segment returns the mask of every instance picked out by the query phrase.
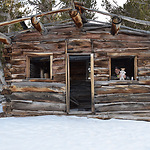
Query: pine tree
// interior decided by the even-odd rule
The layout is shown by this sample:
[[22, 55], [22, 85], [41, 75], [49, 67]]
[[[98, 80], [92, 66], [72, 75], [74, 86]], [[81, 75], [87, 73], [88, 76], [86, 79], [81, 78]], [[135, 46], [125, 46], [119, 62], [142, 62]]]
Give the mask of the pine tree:
[[[123, 6], [123, 7], [118, 6], [116, 2], [115, 1], [115, 5], [111, 4], [109, 0], [103, 0], [103, 4], [102, 5], [108, 12], [113, 13], [120, 15], [122, 15], [138, 19], [148, 21], [150, 20], [150, 1], [148, 0], [127, 0], [127, 1]], [[123, 21], [123, 24], [130, 27], [142, 29], [149, 30], [150, 28], [149, 26], [146, 26], [133, 23], [125, 21]]]
[[[20, 0], [0, 0], [0, 22], [8, 21], [13, 19], [17, 19], [17, 17], [22, 17], [20, 16], [27, 15], [29, 13], [29, 9], [27, 7], [23, 10], [20, 9], [24, 8], [25, 4], [25, 2], [23, 2]], [[10, 32], [15, 31], [21, 29], [21, 25], [19, 23], [17, 24], [6, 26], [4, 26], [0, 28], [0, 32]]]

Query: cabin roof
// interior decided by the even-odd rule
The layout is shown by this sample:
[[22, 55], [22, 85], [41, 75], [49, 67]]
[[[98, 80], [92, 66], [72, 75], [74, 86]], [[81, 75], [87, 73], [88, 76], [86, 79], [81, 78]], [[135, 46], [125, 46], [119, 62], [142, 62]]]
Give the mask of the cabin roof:
[[[19, 34], [29, 32], [29, 31], [32, 32], [34, 28], [39, 28], [39, 27], [36, 27], [36, 23], [39, 23], [39, 22], [40, 21], [36, 20], [39, 16], [40, 17], [47, 15], [54, 14], [61, 12], [68, 12], [68, 13], [73, 10], [73, 7], [69, 7], [69, 8], [60, 9], [47, 12], [45, 12], [39, 13], [34, 15], [16, 19], [4, 22], [0, 22], [0, 26], [4, 26], [17, 23], [20, 23], [26, 20], [31, 20], [33, 26], [27, 29], [22, 30], [11, 33], [5, 33], [7, 34], [0, 33], [0, 41], [6, 44], [11, 44], [11, 38], [14, 37]], [[88, 22], [83, 24], [83, 25], [79, 30], [82, 32], [87, 32], [85, 31], [92, 32], [97, 32], [97, 30], [100, 30], [101, 32], [110, 33], [110, 28], [112, 27], [112, 23], [104, 22], [100, 20], [95, 20], [87, 19]], [[40, 25], [41, 30], [45, 30], [43, 31], [45, 32], [41, 31], [41, 34], [47, 34], [46, 30], [50, 30], [52, 29], [73, 27], [76, 26], [72, 19], [71, 18], [66, 20], [61, 21], [57, 21], [53, 23], [50, 23], [42, 25], [40, 22]], [[137, 19], [125, 16], [119, 15], [114, 14], [97, 10], [87, 8], [82, 5], [79, 6], [83, 9], [83, 10], [93, 12], [98, 13], [109, 16], [112, 18], [116, 16], [117, 16], [123, 20], [129, 21], [130, 22], [148, 26], [150, 26], [150, 21], [139, 20]], [[150, 36], [150, 31], [142, 30], [129, 27], [122, 25], [120, 27], [119, 33], [134, 35], [145, 36]], [[34, 18], [35, 24], [32, 21]], [[76, 3], [77, 5], [79, 4], [77, 3]], [[40, 30], [38, 31], [40, 32]]]

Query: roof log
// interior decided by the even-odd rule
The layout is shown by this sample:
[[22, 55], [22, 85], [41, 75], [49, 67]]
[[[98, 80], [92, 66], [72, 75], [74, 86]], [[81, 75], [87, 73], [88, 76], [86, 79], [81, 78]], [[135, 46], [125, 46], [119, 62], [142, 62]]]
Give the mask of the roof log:
[[0, 41], [4, 43], [5, 44], [10, 45], [11, 43], [11, 39], [5, 35], [1, 33], [0, 34]]
[[39, 21], [38, 20], [36, 16], [34, 16], [31, 18], [31, 22], [35, 29], [41, 33], [42, 34], [46, 34], [47, 32], [46, 28], [44, 28], [44, 25]]

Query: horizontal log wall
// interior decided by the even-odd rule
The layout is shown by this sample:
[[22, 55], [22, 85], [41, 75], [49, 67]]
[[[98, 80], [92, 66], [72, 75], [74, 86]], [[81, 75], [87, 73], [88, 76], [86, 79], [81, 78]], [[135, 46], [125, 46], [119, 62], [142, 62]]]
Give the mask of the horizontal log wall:
[[[121, 112], [127, 112], [129, 113], [133, 111], [137, 111], [135, 112], [141, 111], [150, 110], [150, 72], [149, 74], [150, 68], [150, 43], [145, 37], [135, 36], [122, 35], [117, 35], [115, 39], [109, 39], [109, 35], [105, 40], [93, 40], [93, 45], [95, 56], [95, 66], [94, 70], [95, 76], [95, 108], [96, 114], [102, 113], [103, 112], [112, 113], [114, 112], [119, 114]], [[137, 81], [132, 81], [128, 80], [124, 81], [115, 81], [111, 80], [109, 81], [110, 77], [109, 76], [109, 57], [116, 57], [119, 56], [137, 56]]]
[[29, 82], [25, 81], [27, 82], [20, 82], [12, 83], [10, 88], [9, 88], [11, 91], [11, 95], [4, 95], [12, 101], [8, 104], [11, 106], [11, 111], [17, 110], [24, 111], [37, 111], [37, 115], [39, 112], [40, 111], [55, 111], [64, 112], [66, 111], [65, 94], [65, 84], [61, 83], [51, 82]]
[[[26, 61], [25, 52], [49, 52], [53, 53], [53, 80], [43, 79], [29, 79], [30, 82], [59, 83], [63, 83], [65, 88], [65, 58], [66, 46], [65, 40], [67, 42], [67, 53], [85, 53], [87, 54], [94, 53], [94, 69], [95, 91], [95, 107], [96, 113], [103, 112], [111, 112], [116, 111], [149, 110], [150, 92], [150, 37], [145, 35], [133, 33], [133, 32], [120, 33], [115, 36], [111, 36], [109, 28], [105, 28], [102, 26], [94, 28], [95, 27], [83, 27], [82, 31], [70, 25], [66, 26], [47, 27], [48, 34], [44, 36], [40, 35], [39, 33], [34, 31], [17, 35], [13, 40], [13, 44], [12, 47], [6, 47], [3, 54], [6, 60], [5, 75], [7, 82], [12, 83], [17, 81], [22, 83], [26, 76]], [[9, 97], [13, 100], [32, 100], [32, 111], [35, 111], [35, 105], [39, 102], [40, 104], [45, 102], [48, 103], [57, 103], [61, 105], [59, 111], [64, 111], [65, 98], [65, 89], [58, 88], [46, 87], [46, 85], [43, 87], [34, 87], [30, 88], [30, 86], [24, 87], [25, 86], [19, 87], [14, 84], [13, 83], [11, 89], [12, 95]], [[138, 81], [109, 81], [110, 76], [109, 75], [109, 57], [113, 55], [114, 56], [131, 56], [137, 56], [137, 73]], [[22, 104], [18, 104], [18, 108], [22, 108]], [[46, 108], [40, 111], [44, 111], [49, 109]], [[26, 109], [29, 104], [26, 104]], [[19, 112], [17, 109], [16, 114]], [[55, 107], [53, 110], [57, 110]], [[15, 104], [16, 102], [12, 103]]]

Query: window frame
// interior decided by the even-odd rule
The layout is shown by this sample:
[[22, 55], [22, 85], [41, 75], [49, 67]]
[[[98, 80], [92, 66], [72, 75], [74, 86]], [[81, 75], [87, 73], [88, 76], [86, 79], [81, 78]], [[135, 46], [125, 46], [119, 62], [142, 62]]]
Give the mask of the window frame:
[[123, 57], [121, 58], [126, 57], [134, 57], [134, 80], [137, 80], [137, 55], [133, 53], [129, 54], [121, 53], [108, 53], [109, 59], [109, 80], [113, 80], [111, 78], [111, 62], [112, 58], [120, 58]]
[[[52, 78], [52, 71], [53, 57], [53, 53], [39, 53], [41, 52], [37, 53], [29, 52], [30, 53], [25, 53], [26, 57], [26, 78], [30, 78], [30, 61], [31, 57], [45, 57], [49, 56], [50, 58], [50, 76], [51, 77], [47, 78], [51, 80]], [[36, 79], [43, 79], [43, 80], [46, 78], [33, 78]]]

